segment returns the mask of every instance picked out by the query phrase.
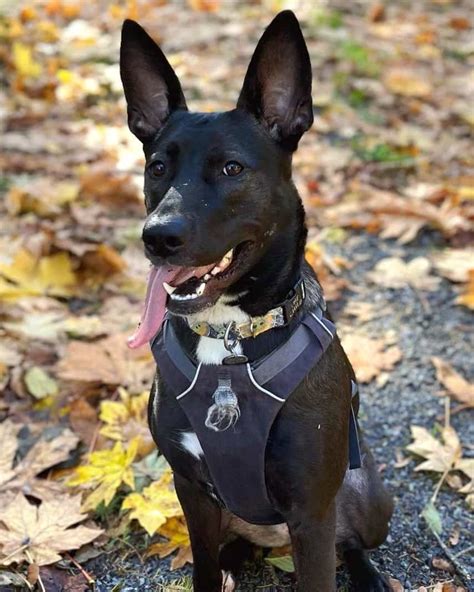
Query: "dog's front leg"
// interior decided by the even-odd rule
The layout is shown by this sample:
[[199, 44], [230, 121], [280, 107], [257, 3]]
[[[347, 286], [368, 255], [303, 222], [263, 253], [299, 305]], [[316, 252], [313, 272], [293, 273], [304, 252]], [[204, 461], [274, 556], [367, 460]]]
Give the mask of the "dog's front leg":
[[221, 517], [221, 510], [197, 485], [175, 474], [174, 478], [176, 491], [184, 512], [190, 536], [194, 563], [193, 580], [194, 592], [222, 592], [222, 575], [219, 565], [219, 552]]
[[288, 520], [288, 524], [293, 548], [293, 554], [298, 582], [297, 587], [297, 592], [334, 592], [335, 588], [336, 559], [335, 548], [336, 513], [335, 503], [333, 503], [325, 514], [323, 518], [316, 518], [306, 512], [299, 512], [295, 511], [293, 516]]

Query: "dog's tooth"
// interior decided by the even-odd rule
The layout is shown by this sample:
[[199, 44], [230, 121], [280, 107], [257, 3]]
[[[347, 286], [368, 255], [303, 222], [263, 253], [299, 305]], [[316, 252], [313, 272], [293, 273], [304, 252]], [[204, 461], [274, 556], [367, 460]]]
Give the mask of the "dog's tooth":
[[163, 287], [168, 294], [170, 295], [174, 294], [173, 293], [176, 289], [177, 288], [170, 285], [167, 282], [163, 282]]
[[196, 295], [200, 296], [201, 295], [204, 293], [205, 287], [206, 287], [204, 282], [202, 282], [199, 286], [196, 291]]
[[211, 270], [211, 275], [215, 276], [216, 275], [221, 272], [221, 268], [217, 265]]
[[208, 273], [204, 276], [203, 280], [204, 279], [205, 281], [209, 281], [207, 280], [211, 279], [212, 276]]

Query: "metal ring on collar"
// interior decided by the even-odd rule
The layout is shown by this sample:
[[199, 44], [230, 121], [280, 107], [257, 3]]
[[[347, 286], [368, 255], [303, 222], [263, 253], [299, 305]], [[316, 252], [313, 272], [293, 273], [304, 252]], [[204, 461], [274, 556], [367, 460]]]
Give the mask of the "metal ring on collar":
[[239, 339], [234, 339], [232, 343], [231, 344], [230, 338], [230, 334], [233, 327], [235, 323], [234, 321], [230, 321], [226, 328], [226, 330], [224, 336], [224, 346], [227, 350], [228, 351], [234, 355], [235, 355], [235, 351], [234, 350], [237, 344], [238, 340]]

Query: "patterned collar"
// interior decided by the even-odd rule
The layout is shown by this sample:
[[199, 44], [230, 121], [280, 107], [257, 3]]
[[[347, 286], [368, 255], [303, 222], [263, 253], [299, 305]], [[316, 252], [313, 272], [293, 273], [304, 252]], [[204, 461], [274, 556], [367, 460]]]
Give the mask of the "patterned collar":
[[263, 315], [250, 317], [248, 321], [240, 324], [233, 323], [229, 329], [229, 324], [217, 324], [205, 322], [188, 322], [189, 327], [199, 335], [219, 339], [227, 338], [233, 340], [239, 340], [257, 336], [264, 332], [274, 328], [286, 326], [290, 323], [296, 313], [301, 307], [306, 296], [304, 280], [300, 278], [285, 300], [278, 306], [272, 309]]

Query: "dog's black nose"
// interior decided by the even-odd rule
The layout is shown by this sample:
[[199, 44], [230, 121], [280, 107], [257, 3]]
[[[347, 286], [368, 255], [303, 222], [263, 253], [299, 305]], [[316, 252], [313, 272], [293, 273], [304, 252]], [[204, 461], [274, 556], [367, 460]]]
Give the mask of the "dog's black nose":
[[142, 234], [143, 241], [151, 254], [160, 257], [168, 257], [177, 253], [182, 250], [190, 236], [190, 227], [188, 221], [183, 217], [177, 217], [175, 218], [166, 218], [162, 221], [158, 220], [150, 220], [145, 223]]

